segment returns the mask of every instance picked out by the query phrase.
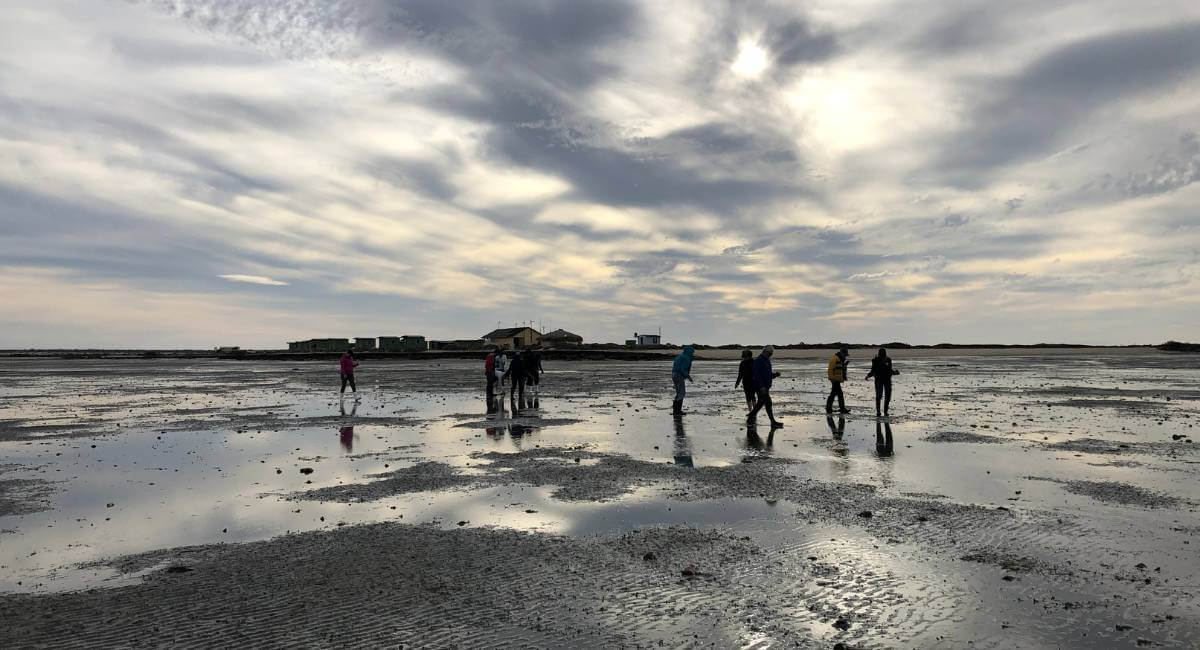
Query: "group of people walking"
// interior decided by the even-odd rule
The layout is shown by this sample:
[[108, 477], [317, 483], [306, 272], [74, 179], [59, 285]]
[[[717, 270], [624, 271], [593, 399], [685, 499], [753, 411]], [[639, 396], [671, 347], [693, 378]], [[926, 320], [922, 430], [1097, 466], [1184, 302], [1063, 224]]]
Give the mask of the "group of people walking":
[[527, 385], [536, 395], [540, 387], [540, 378], [544, 371], [540, 352], [534, 350], [514, 351], [506, 352], [496, 345], [486, 357], [484, 367], [486, 386], [487, 412], [491, 414], [497, 410], [496, 389], [498, 383], [502, 387], [505, 382], [509, 382], [509, 400], [525, 402], [525, 391]]
[[[541, 353], [535, 350], [505, 351], [497, 345], [486, 356], [484, 365], [488, 414], [497, 409], [496, 386], [509, 382], [509, 400], [524, 402], [527, 385], [537, 395], [543, 370]], [[784, 425], [775, 416], [770, 392], [774, 381], [781, 374], [772, 367], [773, 346], [767, 344], [756, 358], [750, 350], [743, 350], [734, 387], [743, 389], [748, 411], [747, 422], [754, 423], [760, 410], [765, 410], [773, 429]], [[888, 416], [892, 392], [892, 378], [900, 372], [895, 370], [885, 348], [880, 348], [865, 379], [874, 379], [876, 416]], [[839, 414], [850, 413], [846, 406], [842, 385], [848, 378], [849, 349], [843, 346], [830, 358], [827, 369], [827, 378], [831, 386], [826, 402], [826, 412], [831, 415], [836, 398]], [[695, 352], [694, 346], [686, 345], [674, 360], [672, 366], [672, 381], [675, 391], [672, 413], [681, 417], [687, 382], [694, 382], [691, 373]], [[352, 350], [348, 350], [339, 359], [342, 394], [348, 385], [356, 394], [355, 369], [358, 365]]]
[[[772, 428], [782, 427], [783, 423], [775, 417], [770, 392], [774, 379], [781, 376], [772, 367], [773, 347], [767, 344], [756, 358], [750, 350], [743, 350], [734, 387], [743, 389], [748, 410], [747, 423], [754, 424], [760, 410], [766, 410]], [[892, 367], [892, 361], [885, 348], [880, 348], [877, 355], [872, 359], [870, 372], [865, 376], [867, 380], [874, 378], [875, 388], [876, 416], [888, 416], [892, 391], [892, 377], [900, 373]], [[831, 386], [826, 402], [826, 414], [832, 414], [835, 398], [838, 404], [838, 413], [845, 414], [851, 412], [846, 406], [842, 385], [848, 378], [849, 349], [843, 346], [830, 358], [826, 374]], [[682, 406], [686, 393], [686, 382], [692, 381], [691, 370], [694, 354], [694, 346], [685, 346], [673, 363], [672, 376], [675, 392], [672, 411], [675, 416], [683, 415]]]

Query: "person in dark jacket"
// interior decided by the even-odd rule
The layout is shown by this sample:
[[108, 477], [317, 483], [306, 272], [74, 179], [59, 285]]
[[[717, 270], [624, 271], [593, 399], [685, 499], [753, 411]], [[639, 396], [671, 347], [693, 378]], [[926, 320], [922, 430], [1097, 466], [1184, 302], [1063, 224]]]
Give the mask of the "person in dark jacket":
[[883, 405], [882, 416], [887, 416], [892, 392], [892, 377], [900, 372], [893, 369], [891, 360], [888, 356], [885, 348], [880, 348], [877, 356], [872, 359], [871, 371], [867, 374], [866, 379], [875, 378], [875, 400], [877, 417], [881, 416], [880, 408], [881, 396], [883, 397]]
[[735, 390], [739, 385], [743, 388], [747, 405], [748, 411], [754, 408], [756, 401], [756, 391], [754, 387], [753, 374], [753, 368], [754, 362], [752, 352], [748, 349], [742, 351], [742, 359], [739, 365], [738, 375], [735, 384]]
[[675, 395], [673, 405], [673, 415], [678, 416], [683, 415], [682, 404], [686, 394], [686, 386], [685, 381], [694, 381], [690, 373], [694, 356], [694, 346], [686, 345], [674, 360], [672, 366], [672, 380], [675, 390]]
[[514, 401], [518, 393], [520, 401], [524, 403], [525, 380], [526, 372], [524, 366], [524, 354], [518, 352], [511, 359], [504, 377], [510, 379], [510, 401]]
[[529, 351], [526, 363], [523, 364], [526, 370], [526, 380], [535, 396], [539, 394], [540, 380], [540, 376], [544, 371], [541, 361], [541, 353], [538, 351]]
[[780, 377], [780, 373], [773, 371], [771, 360], [773, 353], [773, 346], [768, 345], [764, 347], [759, 356], [754, 360], [752, 376], [757, 393], [757, 399], [747, 418], [748, 423], [755, 423], [757, 412], [765, 406], [772, 428], [777, 428], [784, 425], [774, 417], [770, 395], [770, 390], [774, 378]]

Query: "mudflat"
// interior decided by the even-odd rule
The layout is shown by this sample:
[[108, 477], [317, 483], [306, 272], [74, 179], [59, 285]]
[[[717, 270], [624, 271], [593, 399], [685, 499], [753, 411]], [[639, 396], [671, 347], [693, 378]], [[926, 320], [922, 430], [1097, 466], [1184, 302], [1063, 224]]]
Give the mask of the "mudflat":
[[1200, 644], [1200, 586], [1198, 576], [1200, 371], [1197, 357], [1143, 349], [1085, 350], [897, 351], [892, 418], [875, 419], [867, 353], [851, 358], [847, 417], [825, 416], [824, 354], [777, 355], [774, 402], [785, 427], [748, 426], [734, 360], [698, 360], [681, 420], [670, 417], [670, 362], [549, 361], [537, 396], [486, 417], [481, 362], [464, 360], [372, 362], [359, 367], [357, 398], [338, 396], [335, 364], [313, 361], [7, 359], [0, 378], [0, 647], [353, 646], [674, 647], [1017, 648], [1194, 647]]

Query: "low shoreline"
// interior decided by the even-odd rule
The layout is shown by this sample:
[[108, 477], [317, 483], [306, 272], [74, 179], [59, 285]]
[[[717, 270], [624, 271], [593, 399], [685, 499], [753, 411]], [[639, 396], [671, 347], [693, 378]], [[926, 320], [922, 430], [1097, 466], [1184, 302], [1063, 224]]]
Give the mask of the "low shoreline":
[[[209, 350], [0, 350], [0, 358], [68, 359], [155, 360], [201, 359], [247, 361], [331, 360], [339, 357], [341, 352], [291, 352], [280, 350], [241, 350], [232, 352]], [[1027, 356], [1032, 353], [1049, 356], [1098, 352], [1123, 354], [1166, 353], [1175, 352], [1148, 345], [1110, 346], [1060, 345], [952, 345], [946, 344], [923, 346], [891, 347], [885, 344], [892, 356], [898, 358], [932, 358], [967, 355], [978, 356]], [[678, 354], [679, 348], [593, 348], [540, 349], [545, 360], [590, 361], [660, 361]], [[363, 360], [404, 360], [483, 359], [488, 350], [431, 350], [420, 352], [389, 352], [367, 351], [355, 353]], [[780, 359], [809, 359], [828, 358], [838, 347], [776, 347], [775, 358]], [[738, 359], [743, 349], [758, 350], [761, 346], [756, 344], [739, 347], [713, 347], [697, 346], [696, 361]], [[848, 345], [851, 350], [872, 350], [882, 346]]]

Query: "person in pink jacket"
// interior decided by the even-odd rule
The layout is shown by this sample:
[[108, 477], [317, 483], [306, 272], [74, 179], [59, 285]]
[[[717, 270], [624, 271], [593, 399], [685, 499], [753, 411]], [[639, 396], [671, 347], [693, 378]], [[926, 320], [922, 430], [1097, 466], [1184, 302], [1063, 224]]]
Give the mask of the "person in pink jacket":
[[352, 350], [347, 350], [341, 357], [339, 363], [339, 367], [341, 379], [341, 385], [340, 392], [344, 393], [347, 383], [351, 388], [353, 393], [356, 393], [356, 388], [354, 374], [354, 370], [358, 363], [355, 358]]

